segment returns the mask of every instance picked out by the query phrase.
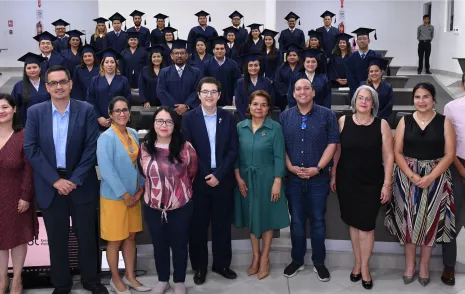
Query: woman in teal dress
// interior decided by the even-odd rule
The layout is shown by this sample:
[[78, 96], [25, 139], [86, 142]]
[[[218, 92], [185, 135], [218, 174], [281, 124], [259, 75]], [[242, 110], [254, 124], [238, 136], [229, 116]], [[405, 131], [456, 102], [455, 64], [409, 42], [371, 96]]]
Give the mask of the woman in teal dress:
[[[256, 274], [260, 280], [268, 276], [270, 263], [269, 254], [272, 238], [273, 230], [289, 227], [289, 214], [282, 180], [285, 174], [285, 144], [282, 129], [279, 123], [272, 120], [269, 116], [271, 101], [270, 95], [266, 91], [258, 90], [251, 94], [249, 102], [249, 119], [244, 120], [237, 125], [239, 140], [239, 155], [236, 163], [235, 174], [238, 185], [235, 192], [235, 200], [234, 223], [236, 227], [249, 227], [253, 252], [253, 258], [252, 263], [248, 270], [248, 275]], [[263, 240], [263, 248], [260, 253], [260, 236]]]

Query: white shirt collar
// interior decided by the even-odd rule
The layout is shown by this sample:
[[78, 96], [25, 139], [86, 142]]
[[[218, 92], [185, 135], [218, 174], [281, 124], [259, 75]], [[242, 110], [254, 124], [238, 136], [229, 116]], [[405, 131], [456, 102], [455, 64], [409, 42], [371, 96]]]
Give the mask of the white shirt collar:
[[258, 40], [253, 40], [254, 44], [257, 44], [260, 39], [256, 39]]
[[217, 114], [217, 108], [215, 108], [215, 110], [214, 114], [210, 115], [206, 113], [203, 106], [201, 104], [201, 109], [204, 117], [208, 116], [209, 117], [215, 117]]
[[224, 64], [226, 60], [226, 56], [224, 57], [222, 62], [220, 63], [216, 57], [214, 55], [214, 58], [218, 63], [220, 66]]
[[186, 69], [185, 68], [185, 64], [181, 67], [180, 67], [176, 65], [175, 66], [178, 71], [181, 69], [182, 70]]

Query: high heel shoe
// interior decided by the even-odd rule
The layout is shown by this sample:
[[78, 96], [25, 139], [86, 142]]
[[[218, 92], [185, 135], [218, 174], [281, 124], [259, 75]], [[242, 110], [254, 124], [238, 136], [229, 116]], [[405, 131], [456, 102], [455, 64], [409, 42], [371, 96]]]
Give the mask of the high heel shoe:
[[363, 288], [367, 290], [371, 290], [373, 286], [373, 280], [368, 281], [364, 281], [362, 278], [362, 284]]
[[261, 280], [265, 278], [269, 275], [270, 269], [270, 260], [268, 259], [267, 263], [264, 265], [263, 266], [261, 262], [260, 265], [260, 269], [257, 275], [257, 277], [260, 281]]
[[403, 281], [405, 285], [412, 283], [416, 274], [416, 264], [415, 262], [414, 268], [414, 272], [412, 276], [405, 276], [404, 274], [403, 278]]
[[[256, 267], [253, 267], [253, 260], [252, 263], [249, 267], [247, 272], [248, 276], [251, 276], [257, 274], [259, 270], [260, 265], [258, 262]], [[260, 260], [260, 257], [257, 259]]]
[[419, 277], [418, 280], [421, 285], [425, 287], [426, 286], [428, 285], [430, 281], [430, 277], [426, 278]]
[[111, 278], [110, 283], [111, 291], [116, 293], [119, 294], [131, 294], [131, 292], [128, 287], [123, 291], [119, 291], [116, 286], [113, 282]]
[[352, 271], [350, 275], [350, 280], [353, 282], [357, 282], [361, 280], [362, 278], [362, 277], [361, 273], [357, 274], [353, 274]]
[[138, 292], [147, 292], [152, 290], [152, 288], [142, 285], [137, 287], [137, 286], [132, 285], [130, 281], [125, 277], [124, 278], [123, 276], [122, 281], [128, 288], [131, 288]]

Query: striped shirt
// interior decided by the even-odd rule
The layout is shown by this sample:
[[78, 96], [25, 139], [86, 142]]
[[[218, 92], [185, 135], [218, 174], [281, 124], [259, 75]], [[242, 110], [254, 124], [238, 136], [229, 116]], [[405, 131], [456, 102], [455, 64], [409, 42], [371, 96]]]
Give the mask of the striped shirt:
[[430, 25], [420, 25], [417, 30], [417, 40], [422, 41], [430, 41], [433, 39], [434, 35], [434, 26]]

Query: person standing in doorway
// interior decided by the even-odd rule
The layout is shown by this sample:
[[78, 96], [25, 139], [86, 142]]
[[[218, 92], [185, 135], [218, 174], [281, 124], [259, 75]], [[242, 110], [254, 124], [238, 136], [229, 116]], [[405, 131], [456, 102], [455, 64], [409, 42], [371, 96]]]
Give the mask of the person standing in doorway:
[[425, 60], [425, 68], [427, 74], [431, 74], [430, 69], [429, 59], [431, 52], [431, 42], [434, 36], [434, 27], [430, 23], [430, 17], [427, 13], [423, 17], [423, 24], [418, 27], [417, 32], [417, 40], [419, 41], [418, 48], [419, 64], [417, 73], [421, 75], [423, 68], [423, 57]]

